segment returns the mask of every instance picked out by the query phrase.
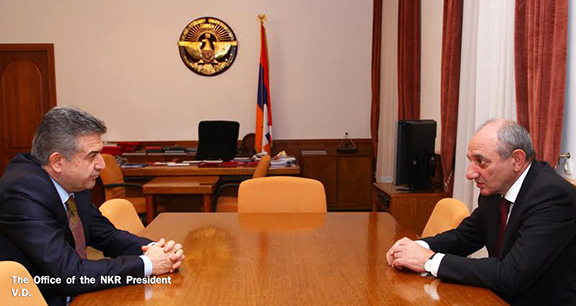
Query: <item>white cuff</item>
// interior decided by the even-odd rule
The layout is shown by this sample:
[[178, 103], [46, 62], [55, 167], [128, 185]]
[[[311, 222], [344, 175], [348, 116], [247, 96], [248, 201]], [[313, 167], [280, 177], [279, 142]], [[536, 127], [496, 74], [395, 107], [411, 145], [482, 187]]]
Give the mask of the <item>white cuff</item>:
[[422, 240], [416, 240], [415, 242], [421, 246], [425, 248], [430, 250], [429, 244], [426, 242]]
[[[430, 273], [435, 277], [437, 277], [439, 267], [443, 258], [444, 258], [445, 254], [441, 253], [437, 253], [432, 257], [430, 267]], [[422, 240], [416, 240], [415, 242], [421, 246], [425, 248], [430, 250], [430, 247], [428, 243]]]
[[151, 261], [146, 255], [142, 255], [139, 257], [143, 260], [144, 264], [144, 277], [147, 277], [151, 275], [153, 271], [153, 266]]
[[439, 268], [442, 260], [444, 258], [445, 254], [441, 253], [437, 253], [431, 258], [430, 273], [435, 277], [437, 277]]

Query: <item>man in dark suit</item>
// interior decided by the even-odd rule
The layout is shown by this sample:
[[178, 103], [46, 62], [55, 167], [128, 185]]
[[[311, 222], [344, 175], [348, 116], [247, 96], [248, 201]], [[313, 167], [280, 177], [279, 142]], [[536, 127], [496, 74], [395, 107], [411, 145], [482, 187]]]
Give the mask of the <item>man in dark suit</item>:
[[[526, 130], [515, 123], [501, 119], [494, 119], [481, 126], [472, 139], [468, 147], [468, 158], [470, 162], [467, 172], [467, 178], [475, 181], [480, 193], [478, 208], [455, 229], [418, 241], [402, 238], [393, 245], [386, 255], [389, 264], [397, 268], [406, 268], [419, 272], [428, 272], [443, 280], [489, 288], [509, 303], [517, 305], [576, 305], [576, 189], [557, 174], [547, 163], [534, 160], [535, 155], [530, 137]], [[490, 257], [477, 259], [465, 257], [486, 246]]]
[[[34, 137], [31, 154], [19, 154], [9, 163], [0, 181], [0, 260], [10, 260], [22, 263], [33, 276], [45, 277], [39, 287], [46, 301], [51, 305], [65, 305], [72, 297], [84, 292], [125, 284], [127, 276], [142, 277], [172, 272], [180, 266], [184, 258], [181, 245], [162, 239], [154, 244], [150, 240], [116, 229], [91, 203], [90, 191], [105, 164], [100, 154], [103, 147], [101, 137], [106, 131], [104, 123], [86, 112], [70, 106], [59, 106], [49, 111], [42, 120]], [[86, 246], [92, 246], [113, 259], [86, 260]], [[101, 276], [120, 276], [121, 283], [109, 284], [101, 282]], [[81, 277], [94, 279], [93, 283], [81, 283]]]

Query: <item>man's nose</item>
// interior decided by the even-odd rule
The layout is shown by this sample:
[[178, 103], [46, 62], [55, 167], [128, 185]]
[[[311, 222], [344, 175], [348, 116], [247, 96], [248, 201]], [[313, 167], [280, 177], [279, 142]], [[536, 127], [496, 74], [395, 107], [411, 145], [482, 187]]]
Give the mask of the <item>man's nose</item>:
[[97, 160], [95, 164], [95, 169], [99, 171], [100, 171], [106, 168], [106, 165], [103, 159], [101, 154], [98, 154], [96, 158], [97, 158]]
[[478, 176], [478, 172], [477, 172], [475, 167], [472, 162], [470, 162], [466, 172], [466, 178], [469, 180], [473, 180], [477, 178]]

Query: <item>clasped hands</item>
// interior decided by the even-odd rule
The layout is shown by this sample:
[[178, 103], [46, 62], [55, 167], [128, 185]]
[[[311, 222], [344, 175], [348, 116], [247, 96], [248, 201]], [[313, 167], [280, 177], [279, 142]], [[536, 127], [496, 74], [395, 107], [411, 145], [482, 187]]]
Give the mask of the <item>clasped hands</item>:
[[435, 252], [423, 247], [411, 239], [404, 237], [395, 243], [386, 254], [387, 263], [391, 266], [400, 269], [407, 268], [416, 272], [421, 273], [425, 272], [424, 268], [424, 264]]
[[153, 268], [152, 275], [161, 275], [169, 272], [172, 273], [180, 267], [184, 258], [182, 245], [178, 244], [171, 240], [167, 242], [163, 238], [154, 244], [142, 246], [141, 248], [145, 255], [151, 260]]

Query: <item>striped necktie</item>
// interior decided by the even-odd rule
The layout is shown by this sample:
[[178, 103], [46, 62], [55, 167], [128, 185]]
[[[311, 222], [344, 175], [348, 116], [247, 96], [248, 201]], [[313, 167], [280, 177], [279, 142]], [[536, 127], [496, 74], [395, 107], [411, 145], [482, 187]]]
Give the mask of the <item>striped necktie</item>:
[[76, 251], [82, 259], [87, 259], [86, 249], [86, 245], [84, 233], [83, 228], [81, 221], [79, 217], [77, 207], [74, 198], [71, 196], [66, 203], [68, 209], [67, 214], [69, 223], [69, 227], [73, 235], [75, 243], [75, 247]]

